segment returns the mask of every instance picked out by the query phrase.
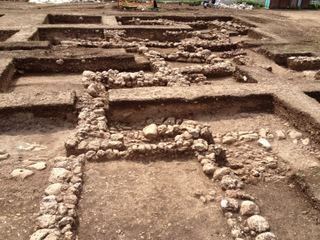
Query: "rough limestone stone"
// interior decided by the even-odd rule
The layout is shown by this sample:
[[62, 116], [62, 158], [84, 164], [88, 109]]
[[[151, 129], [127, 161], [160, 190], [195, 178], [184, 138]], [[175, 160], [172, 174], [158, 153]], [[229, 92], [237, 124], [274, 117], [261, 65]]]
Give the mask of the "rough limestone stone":
[[264, 128], [259, 129], [259, 132], [258, 133], [261, 138], [267, 138], [267, 134], [269, 133], [269, 130]]
[[115, 133], [117, 134], [113, 134], [110, 136], [110, 140], [115, 141], [123, 141], [124, 137], [123, 134], [119, 133]]
[[53, 231], [50, 229], [40, 229], [38, 230], [34, 233], [31, 235], [30, 240], [40, 240], [45, 239], [46, 236], [49, 235], [50, 231], [51, 232]]
[[12, 171], [11, 174], [12, 177], [24, 179], [34, 174], [35, 173], [30, 170], [24, 169], [16, 169]]
[[258, 141], [258, 144], [267, 149], [271, 149], [271, 146], [269, 142], [264, 138], [260, 138]]
[[239, 208], [239, 205], [237, 200], [230, 198], [228, 199], [223, 199], [221, 202], [221, 206], [223, 210], [223, 211], [234, 212], [238, 212]]
[[44, 197], [43, 200], [40, 205], [40, 214], [46, 214], [55, 215], [57, 213], [58, 205], [58, 204], [54, 195], [49, 195], [51, 196]]
[[4, 160], [8, 159], [10, 155], [7, 153], [2, 153], [4, 154], [0, 154], [0, 160]]
[[259, 233], [261, 233], [269, 230], [269, 225], [265, 218], [259, 215], [253, 215], [247, 219], [247, 222], [249, 229]]
[[257, 140], [259, 137], [257, 133], [250, 133], [252, 134], [248, 133], [250, 134], [241, 135], [239, 138], [240, 141], [244, 141], [247, 142], [255, 140]]
[[241, 206], [240, 211], [241, 215], [245, 216], [249, 216], [256, 215], [260, 214], [260, 210], [259, 208], [254, 202], [250, 201], [243, 201], [241, 204]]
[[203, 168], [203, 172], [208, 175], [212, 175], [214, 173], [215, 169], [214, 165], [211, 163], [208, 163], [204, 164]]
[[86, 155], [87, 160], [90, 161], [96, 160], [96, 152], [92, 150], [91, 150], [87, 152]]
[[297, 131], [293, 130], [294, 131], [290, 131], [289, 135], [291, 139], [300, 139], [302, 137], [302, 133], [301, 133]]
[[255, 239], [256, 240], [275, 240], [277, 239], [275, 235], [273, 233], [269, 232], [264, 232], [266, 233], [262, 233], [258, 235]]
[[277, 138], [278, 140], [282, 140], [286, 139], [286, 137], [285, 133], [281, 130], [277, 130], [276, 133]]
[[99, 89], [97, 85], [98, 84], [92, 83], [88, 86], [88, 93], [93, 97], [97, 97], [99, 94]]
[[192, 148], [196, 151], [203, 152], [203, 151], [207, 151], [208, 149], [208, 143], [203, 139], [196, 139], [198, 140], [194, 140]]
[[33, 168], [37, 170], [44, 170], [46, 167], [46, 163], [44, 162], [40, 162], [33, 164], [28, 167]]
[[123, 142], [121, 141], [109, 141], [107, 145], [107, 148], [114, 149], [123, 150], [125, 147]]
[[158, 136], [158, 129], [156, 125], [157, 124], [151, 124], [147, 126], [143, 129], [143, 133], [145, 137], [150, 139], [155, 138], [159, 137]]
[[97, 139], [93, 140], [88, 143], [88, 149], [96, 151], [100, 148], [100, 141]]
[[67, 182], [71, 179], [72, 175], [73, 174], [69, 171], [63, 168], [53, 168], [51, 172], [51, 174], [49, 178], [49, 182], [52, 183], [59, 183]]
[[53, 233], [49, 233], [49, 235], [43, 240], [59, 240], [60, 239], [57, 235]]
[[222, 140], [223, 145], [224, 144], [227, 144], [228, 145], [233, 143], [237, 141], [237, 139], [232, 136], [224, 136]]
[[49, 228], [53, 227], [56, 223], [56, 217], [55, 215], [45, 214], [46, 215], [42, 215], [37, 218], [37, 222], [39, 227], [42, 228]]
[[231, 169], [226, 167], [222, 167], [224, 168], [219, 168], [214, 172], [213, 179], [216, 180], [221, 180], [223, 176], [228, 175], [231, 173]]
[[208, 142], [208, 144], [210, 144], [214, 143], [212, 133], [210, 129], [208, 128], [210, 127], [205, 127], [201, 129], [200, 133], [200, 137]]
[[224, 190], [228, 190], [235, 189], [233, 190], [240, 189], [243, 187], [243, 182], [238, 178], [234, 176], [232, 176], [226, 175], [222, 177], [221, 184], [221, 188]]
[[308, 138], [304, 138], [306, 139], [302, 139], [301, 141], [303, 145], [309, 145], [310, 141], [310, 139]]
[[45, 190], [45, 194], [48, 195], [60, 195], [62, 190], [62, 184], [60, 183], [56, 183], [49, 185]]

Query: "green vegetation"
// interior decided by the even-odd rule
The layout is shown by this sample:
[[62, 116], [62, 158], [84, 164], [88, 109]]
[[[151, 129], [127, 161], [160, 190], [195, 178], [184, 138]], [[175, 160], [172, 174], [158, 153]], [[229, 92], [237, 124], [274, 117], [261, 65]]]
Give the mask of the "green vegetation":
[[257, 8], [259, 8], [264, 7], [264, 3], [257, 2], [248, 0], [244, 0], [244, 1], [239, 0], [235, 3], [240, 4], [244, 2], [248, 5], [251, 5]]
[[179, 0], [181, 1], [177, 0], [157, 0], [158, 3], [166, 3], [164, 2], [173, 3], [178, 3], [180, 2], [185, 4], [200, 3], [204, 0]]
[[315, 9], [313, 10], [320, 9], [320, 4], [310, 4], [309, 7], [309, 9]]
[[319, 170], [314, 170], [311, 172], [315, 174], [319, 173]]
[[301, 178], [305, 177], [305, 175], [301, 173], [296, 174]]

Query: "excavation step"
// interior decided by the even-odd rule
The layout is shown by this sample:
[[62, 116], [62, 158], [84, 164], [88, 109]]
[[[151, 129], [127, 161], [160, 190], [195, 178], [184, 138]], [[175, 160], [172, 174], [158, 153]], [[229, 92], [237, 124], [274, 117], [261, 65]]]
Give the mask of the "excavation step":
[[26, 93], [8, 93], [0, 94], [0, 117], [8, 117], [14, 114], [24, 112], [30, 112], [34, 114], [34, 116], [43, 116], [48, 117], [53, 116], [64, 115], [69, 112], [72, 113], [75, 107], [76, 96], [74, 91], [62, 92], [44, 92], [36, 93], [32, 92]]
[[0, 42], [0, 51], [4, 51], [19, 50], [27, 50], [42, 49], [46, 49], [50, 48], [51, 45], [49, 41], [29, 41], [27, 42]]

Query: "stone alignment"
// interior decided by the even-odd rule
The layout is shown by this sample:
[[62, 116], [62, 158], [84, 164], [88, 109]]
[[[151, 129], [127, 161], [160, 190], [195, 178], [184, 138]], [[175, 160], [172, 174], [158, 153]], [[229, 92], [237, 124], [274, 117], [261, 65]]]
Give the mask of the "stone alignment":
[[[37, 220], [37, 229], [30, 239], [76, 239], [77, 219], [77, 205], [82, 187], [83, 165], [87, 161], [100, 161], [118, 159], [135, 159], [142, 156], [149, 156], [169, 158], [185, 155], [195, 156], [202, 166], [204, 174], [221, 184], [221, 189], [225, 191], [225, 197], [220, 203], [233, 237], [239, 240], [245, 237], [258, 240], [265, 239], [276, 239], [266, 219], [261, 215], [259, 206], [255, 203], [255, 199], [243, 190], [246, 183], [245, 175], [241, 179], [236, 172], [238, 165], [232, 159], [232, 150], [227, 151], [219, 143], [229, 145], [255, 141], [261, 145], [262, 153], [268, 156], [268, 162], [259, 162], [248, 174], [258, 178], [263, 173], [267, 176], [280, 174], [287, 171], [270, 151], [272, 147], [272, 136], [276, 136], [280, 139], [287, 138], [283, 132], [252, 132], [240, 131], [223, 135], [212, 133], [209, 127], [173, 114], [163, 118], [151, 119], [139, 129], [128, 126], [119, 127], [114, 119], [127, 118], [114, 110], [121, 107], [125, 112], [130, 106], [125, 107], [126, 103], [141, 105], [156, 102], [177, 102], [185, 101], [187, 105], [205, 98], [210, 103], [216, 104], [212, 99], [238, 99], [237, 104], [244, 99], [255, 97], [258, 104], [253, 104], [252, 109], [261, 112], [268, 111], [286, 118], [298, 128], [309, 134], [313, 141], [319, 142], [319, 109], [317, 101], [307, 96], [304, 92], [319, 92], [320, 88], [317, 82], [305, 82], [293, 83], [277, 78], [272, 72], [272, 68], [259, 66], [247, 55], [245, 50], [239, 49], [240, 43], [231, 42], [230, 37], [250, 34], [261, 40], [263, 36], [248, 27], [235, 22], [214, 20], [180, 21], [165, 18], [158, 20], [133, 17], [119, 22], [122, 18], [109, 17], [114, 25], [107, 24], [105, 17], [67, 16], [41, 14], [32, 20], [33, 26], [18, 26], [20, 31], [8, 38], [0, 47], [3, 54], [14, 58], [6, 58], [1, 67], [0, 88], [4, 91], [11, 82], [15, 70], [35, 72], [78, 72], [88, 69], [92, 70], [83, 72], [83, 83], [86, 90], [82, 96], [76, 96], [71, 92], [28, 94], [1, 94], [1, 113], [32, 111], [40, 115], [50, 109], [53, 115], [60, 111], [65, 112], [75, 108], [79, 111], [77, 133], [65, 143], [68, 157], [59, 157], [54, 159], [54, 167], [49, 178], [51, 185], [46, 188]], [[301, 57], [310, 54], [300, 52], [269, 56], [276, 62], [297, 70], [312, 68], [318, 69], [316, 57]], [[61, 46], [84, 47], [93, 49], [89, 55], [72, 57], [54, 52], [45, 57], [50, 47], [49, 40], [56, 50]], [[250, 84], [237, 85], [235, 90], [235, 82], [221, 86], [212, 85], [208, 79], [233, 75], [236, 81]], [[36, 53], [27, 54], [21, 57], [19, 53], [7, 53], [18, 48], [29, 50], [39, 49]], [[207, 64], [200, 66], [188, 66], [177, 68], [170, 66], [169, 62]], [[168, 54], [151, 49], [155, 47], [160, 48], [177, 48]], [[288, 135], [298, 142], [302, 134], [291, 131]], [[139, 55], [148, 60], [139, 62], [136, 56], [128, 52]], [[153, 73], [141, 71], [131, 72], [142, 67], [147, 71], [151, 69]], [[14, 17], [5, 15], [1, 17], [13, 21]], [[101, 50], [99, 57], [94, 48]], [[309, 140], [301, 139], [306, 145]], [[94, 23], [86, 26], [82, 23]], [[166, 86], [165, 92], [161, 86]], [[30, 39], [35, 42], [27, 43]], [[134, 113], [141, 113], [140, 109]]]

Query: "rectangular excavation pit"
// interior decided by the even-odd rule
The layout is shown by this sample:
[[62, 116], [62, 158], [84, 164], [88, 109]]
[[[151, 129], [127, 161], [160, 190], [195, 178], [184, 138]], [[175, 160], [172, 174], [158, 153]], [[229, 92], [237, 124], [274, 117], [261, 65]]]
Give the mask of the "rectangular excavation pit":
[[132, 101], [128, 100], [120, 101], [113, 101], [112, 96], [110, 99], [110, 108], [107, 114], [109, 121], [127, 123], [135, 123], [144, 122], [148, 117], [157, 116], [157, 118], [166, 118], [171, 117], [193, 119], [198, 117], [213, 116], [220, 116], [251, 112], [273, 113], [273, 99], [271, 95], [252, 95], [242, 96], [226, 96], [204, 97], [191, 100], [174, 98], [172, 99], [161, 99], [146, 101]]
[[49, 14], [46, 19], [44, 23], [45, 24], [101, 24], [102, 22], [102, 17], [100, 16], [79, 15], [67, 15]]
[[204, 203], [193, 195], [201, 191], [207, 194], [212, 188], [210, 181], [202, 174], [200, 165], [193, 159], [185, 159], [170, 161], [158, 161], [146, 163], [127, 161], [112, 161], [100, 163], [87, 163], [84, 170], [84, 185], [79, 206], [79, 229], [78, 233], [79, 239], [105, 239], [105, 235], [112, 239], [146, 239], [213, 239], [218, 240], [231, 239], [227, 224], [223, 218], [223, 215], [216, 201]]
[[[202, 173], [201, 164], [193, 157], [187, 155], [183, 158], [173, 157], [169, 154], [163, 158], [144, 154], [131, 161], [122, 161], [88, 162], [84, 170], [85, 184], [79, 206], [79, 237], [85, 239], [92, 237], [99, 239], [105, 235], [112, 236], [119, 234], [133, 239], [141, 236], [152, 239], [160, 238], [165, 234], [169, 234], [163, 239], [187, 239], [187, 235], [194, 239], [220, 239], [221, 236], [213, 234], [201, 236], [198, 230], [202, 229], [204, 225], [211, 224], [210, 230], [224, 232], [223, 222], [228, 220], [221, 214], [215, 212], [220, 210], [220, 196], [224, 197], [230, 193], [221, 192], [221, 186], [219, 181], [211, 181]], [[286, 133], [293, 130], [292, 126], [286, 125], [284, 120], [274, 114], [262, 113], [240, 113], [235, 112], [226, 116], [222, 114], [211, 118], [199, 115], [190, 119], [196, 119], [197, 124], [208, 124], [215, 138], [221, 138], [214, 145], [222, 144], [227, 150], [228, 161], [233, 172], [245, 182], [244, 192], [249, 194], [239, 201], [252, 197], [254, 202], [260, 207], [261, 215], [266, 218], [270, 225], [272, 232], [282, 239], [289, 240], [294, 238], [301, 239], [316, 239], [318, 226], [317, 221], [313, 216], [320, 216], [301, 196], [297, 196], [288, 185], [287, 180], [291, 173], [300, 169], [310, 170], [310, 166], [317, 163], [313, 156], [299, 141], [296, 145]], [[137, 132], [132, 124], [130, 129], [118, 122], [112, 122], [110, 128], [111, 134], [122, 133], [125, 139], [125, 143], [147, 145], [154, 142], [138, 137], [132, 137], [132, 130]], [[193, 201], [192, 196], [196, 199], [194, 193], [199, 192], [206, 196], [207, 192], [203, 184], [208, 184], [208, 188], [215, 191], [217, 198], [212, 202], [208, 201], [198, 210], [198, 202], [189, 205], [189, 201]], [[211, 216], [200, 221], [197, 217], [189, 218], [182, 209], [187, 206], [193, 216], [202, 216], [203, 210], [210, 206]], [[257, 144], [258, 137], [266, 133], [273, 149], [267, 150]], [[171, 226], [173, 221], [182, 223], [189, 231], [180, 231], [180, 227], [162, 229], [167, 225]], [[221, 141], [224, 137], [236, 136], [240, 136], [235, 142], [227, 143]], [[251, 133], [256, 134], [256, 140], [241, 140], [241, 136]], [[279, 140], [276, 134], [277, 130], [283, 132], [287, 138]], [[165, 115], [151, 113], [150, 118], [161, 118]], [[252, 177], [253, 169], [260, 169], [259, 176]], [[140, 131], [149, 123], [143, 122], [137, 129]], [[194, 225], [199, 226], [194, 229], [188, 227], [191, 219]], [[149, 111], [147, 107], [136, 114]], [[184, 204], [176, 204], [177, 199], [182, 200]], [[227, 233], [223, 238], [231, 239]], [[171, 140], [165, 138], [162, 143]], [[311, 213], [303, 213], [307, 209]], [[87, 230], [93, 223], [94, 227]], [[299, 218], [299, 225], [295, 220]], [[187, 193], [183, 190], [188, 187]], [[174, 214], [177, 213], [182, 219]], [[198, 180], [203, 178], [203, 182]], [[188, 217], [188, 221], [183, 220]], [[215, 224], [210, 223], [214, 220]]]
[[5, 41], [15, 34], [16, 32], [17, 34], [18, 30], [0, 30], [0, 42], [4, 42]]
[[135, 58], [134, 54], [127, 54], [124, 50], [116, 49], [112, 49], [112, 52], [108, 49], [94, 49], [83, 49], [87, 54], [83, 55], [79, 54], [79, 56], [69, 57], [62, 55], [58, 56], [59, 54], [55, 56], [49, 57], [37, 57], [17, 58], [14, 60], [16, 68], [25, 72], [30, 73], [56, 73], [60, 72], [71, 73], [79, 73], [85, 70], [98, 71], [102, 71], [106, 69], [106, 66], [111, 69], [115, 69], [124, 71], [137, 70], [135, 69], [144, 70], [150, 70], [150, 66], [149, 62], [144, 59], [140, 58]]

